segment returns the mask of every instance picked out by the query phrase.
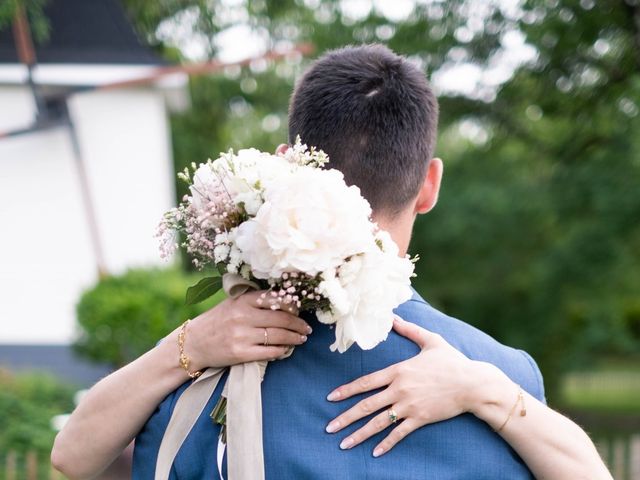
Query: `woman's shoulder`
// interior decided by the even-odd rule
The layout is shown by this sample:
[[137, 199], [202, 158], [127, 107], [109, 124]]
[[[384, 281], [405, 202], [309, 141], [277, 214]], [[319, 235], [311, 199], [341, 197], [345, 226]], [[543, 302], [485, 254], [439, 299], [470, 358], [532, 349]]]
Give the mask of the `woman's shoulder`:
[[542, 375], [534, 359], [525, 351], [505, 345], [479, 329], [459, 319], [450, 316], [436, 309], [416, 293], [411, 300], [400, 306], [395, 312], [405, 320], [415, 323], [431, 331], [440, 335], [455, 348], [471, 359], [490, 363], [495, 365], [534, 397], [541, 401], [545, 401], [544, 387]]

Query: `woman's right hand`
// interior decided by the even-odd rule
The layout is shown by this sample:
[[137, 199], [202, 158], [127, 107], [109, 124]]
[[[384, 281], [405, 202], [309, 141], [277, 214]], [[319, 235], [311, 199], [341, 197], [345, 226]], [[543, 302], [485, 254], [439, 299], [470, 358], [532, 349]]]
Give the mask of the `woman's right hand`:
[[259, 291], [253, 291], [242, 295], [235, 299], [228, 298], [192, 320], [186, 328], [184, 351], [190, 360], [190, 369], [199, 370], [209, 367], [222, 367], [251, 361], [272, 360], [284, 354], [290, 346], [295, 346], [304, 343], [311, 332], [311, 327], [303, 320], [296, 316], [296, 311], [271, 310], [271, 297]]

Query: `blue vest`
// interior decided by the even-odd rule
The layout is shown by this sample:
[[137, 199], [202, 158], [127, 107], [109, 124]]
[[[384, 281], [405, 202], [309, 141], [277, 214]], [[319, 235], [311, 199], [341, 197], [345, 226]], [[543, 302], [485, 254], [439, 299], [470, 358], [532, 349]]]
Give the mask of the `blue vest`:
[[[325, 433], [325, 427], [329, 421], [360, 400], [363, 396], [335, 403], [326, 400], [326, 395], [336, 387], [361, 376], [414, 356], [420, 351], [414, 343], [392, 331], [387, 340], [372, 350], [364, 351], [354, 345], [344, 354], [329, 351], [329, 345], [334, 341], [334, 331], [314, 318], [308, 318], [314, 330], [304, 345], [297, 347], [289, 359], [269, 363], [262, 386], [265, 471], [267, 480], [306, 479], [347, 479], [390, 480], [430, 479], [434, 480], [457, 479], [463, 480], [532, 479], [530, 471], [509, 445], [486, 424], [469, 413], [448, 420], [426, 426], [409, 435], [388, 453], [378, 458], [372, 456], [372, 449], [389, 433], [389, 429], [350, 450], [339, 450], [340, 441], [365, 423], [365, 419], [336, 434]], [[534, 397], [544, 401], [543, 384], [539, 368], [527, 353], [503, 345], [471, 326], [437, 311], [415, 294], [411, 300], [401, 305], [396, 311], [399, 316], [439, 334], [469, 358], [494, 364]], [[216, 457], [219, 429], [208, 416], [221, 394], [222, 381], [176, 457], [170, 480], [218, 480]], [[161, 403], [136, 438], [133, 467], [133, 480], [153, 480], [159, 446], [176, 401], [190, 383], [186, 382]]]

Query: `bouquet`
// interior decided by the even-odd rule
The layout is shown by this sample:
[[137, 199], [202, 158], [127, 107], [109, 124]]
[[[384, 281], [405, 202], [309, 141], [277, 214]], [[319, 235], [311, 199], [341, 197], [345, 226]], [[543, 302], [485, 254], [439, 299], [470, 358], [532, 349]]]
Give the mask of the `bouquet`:
[[371, 349], [386, 338], [392, 327], [392, 310], [411, 297], [410, 285], [415, 259], [398, 257], [399, 250], [387, 232], [379, 228], [371, 219], [371, 208], [356, 186], [347, 186], [340, 171], [324, 167], [330, 160], [323, 151], [303, 145], [298, 137], [296, 143], [283, 154], [274, 155], [251, 149], [226, 152], [216, 159], [185, 170], [178, 176], [188, 183], [191, 194], [184, 197], [178, 207], [166, 213], [158, 231], [161, 242], [161, 256], [168, 257], [178, 248], [177, 233], [184, 234], [182, 244], [198, 269], [213, 272], [187, 291], [187, 303], [197, 303], [216, 293], [222, 286], [221, 275], [234, 274], [256, 284], [275, 300], [271, 307], [295, 306], [299, 311], [314, 310], [319, 322], [335, 325], [335, 342], [329, 347], [342, 353], [355, 343], [363, 349]]

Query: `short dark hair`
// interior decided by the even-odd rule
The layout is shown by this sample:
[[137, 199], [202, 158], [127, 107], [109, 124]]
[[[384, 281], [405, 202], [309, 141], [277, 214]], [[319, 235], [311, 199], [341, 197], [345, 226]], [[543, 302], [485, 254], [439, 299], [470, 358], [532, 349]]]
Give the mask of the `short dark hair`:
[[376, 212], [397, 213], [417, 194], [424, 179], [427, 165], [434, 151], [438, 117], [438, 104], [423, 72], [406, 59], [396, 54], [382, 44], [347, 47], [328, 52], [317, 60], [304, 74], [297, 84], [291, 99], [289, 111], [289, 140], [292, 144], [298, 134], [305, 144], [323, 149], [330, 157], [329, 167], [342, 171], [348, 184], [356, 184]]

